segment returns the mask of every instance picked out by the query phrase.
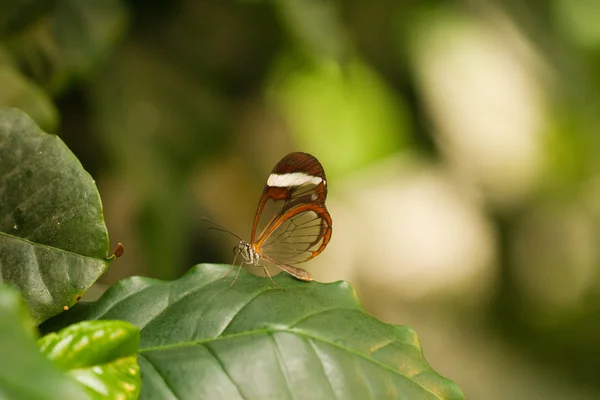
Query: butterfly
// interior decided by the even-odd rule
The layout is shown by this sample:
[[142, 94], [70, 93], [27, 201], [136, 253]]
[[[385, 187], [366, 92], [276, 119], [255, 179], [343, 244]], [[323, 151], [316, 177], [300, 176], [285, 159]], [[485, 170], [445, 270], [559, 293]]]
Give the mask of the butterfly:
[[229, 288], [237, 281], [241, 268], [245, 265], [261, 266], [272, 283], [276, 285], [266, 267], [265, 262], [276, 266], [301, 281], [312, 281], [313, 277], [309, 272], [295, 265], [313, 259], [322, 252], [330, 241], [332, 232], [332, 219], [325, 205], [327, 193], [327, 181], [323, 167], [314, 156], [301, 152], [294, 152], [285, 156], [275, 165], [268, 178], [257, 208], [249, 242], [245, 241], [241, 237], [221, 226], [226, 231], [237, 237], [240, 241], [234, 249], [234, 266], [239, 255], [243, 259]]

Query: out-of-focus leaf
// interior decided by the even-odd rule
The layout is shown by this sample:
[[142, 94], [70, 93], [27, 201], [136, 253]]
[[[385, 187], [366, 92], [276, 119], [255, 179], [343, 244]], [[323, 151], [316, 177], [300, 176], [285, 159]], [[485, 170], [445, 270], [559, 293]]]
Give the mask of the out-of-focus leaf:
[[346, 281], [329, 284], [300, 282], [283, 273], [274, 279], [283, 290], [272, 287], [269, 280], [244, 271], [230, 291], [226, 290], [231, 280], [221, 279], [229, 267], [205, 264], [197, 266], [180, 279], [170, 282], [141, 278], [129, 278], [111, 287], [98, 302], [81, 304], [44, 324], [43, 330], [58, 329], [75, 321], [106, 318], [127, 320], [140, 328], [141, 336], [139, 359], [142, 373], [142, 399], [264, 399], [268, 398], [295, 399], [464, 399], [460, 389], [453, 383], [434, 372], [425, 360], [416, 334], [410, 327], [387, 325], [365, 312], [353, 288]]
[[288, 59], [279, 66], [272, 78], [269, 92], [275, 106], [281, 109], [294, 139], [302, 149], [315, 153], [327, 167], [328, 176], [332, 177], [352, 171], [371, 162], [394, 153], [407, 144], [409, 135], [408, 113], [403, 103], [372, 69], [358, 60], [353, 61], [344, 66], [332, 61], [324, 59], [310, 67], [298, 68], [293, 59]]
[[75, 382], [66, 376], [39, 352], [34, 340], [35, 336], [35, 327], [17, 291], [0, 284], [0, 398], [4, 399], [41, 400], [68, 399], [89, 399], [84, 390]]
[[0, 109], [0, 283], [7, 283], [20, 289], [31, 309], [36, 322], [41, 322], [75, 303], [78, 299], [106, 269], [110, 261], [106, 259], [109, 248], [108, 235], [104, 224], [100, 198], [93, 180], [59, 137], [42, 132], [27, 115], [15, 109]]
[[84, 321], [66, 328], [57, 333], [52, 333], [45, 336], [37, 342], [42, 353], [87, 388], [93, 398], [106, 399], [138, 399], [141, 383], [136, 357], [139, 344], [139, 330], [129, 323], [122, 321]]
[[6, 0], [1, 3], [2, 11], [0, 14], [0, 37], [16, 32], [26, 27], [31, 23], [49, 12], [52, 8], [54, 4], [54, 0]]
[[52, 101], [46, 93], [17, 70], [4, 50], [0, 47], [0, 86], [2, 89], [0, 92], [0, 107], [13, 107], [21, 109], [33, 118], [42, 129], [49, 132], [55, 132], [58, 122], [58, 113]]
[[28, 74], [43, 87], [54, 93], [60, 92], [71, 79], [84, 76], [92, 70], [100, 60], [107, 56], [124, 30], [127, 13], [121, 0], [108, 0], [96, 2], [83, 2], [75, 0], [56, 0], [50, 13], [43, 18], [32, 23], [28, 28], [10, 37], [7, 44], [12, 52]]
[[600, 24], [597, 23], [600, 17], [600, 3], [594, 0], [581, 0], [576, 2], [565, 0], [553, 0], [553, 15], [559, 28], [562, 28], [563, 33], [566, 38], [571, 40], [574, 44], [593, 51], [600, 48]]
[[331, 0], [316, 1], [308, 0], [277, 0], [275, 4], [281, 15], [284, 26], [290, 30], [292, 35], [306, 49], [308, 54], [322, 57], [331, 58], [337, 61], [343, 61], [349, 51], [347, 38], [345, 37], [343, 28], [340, 20], [338, 7], [339, 3]]

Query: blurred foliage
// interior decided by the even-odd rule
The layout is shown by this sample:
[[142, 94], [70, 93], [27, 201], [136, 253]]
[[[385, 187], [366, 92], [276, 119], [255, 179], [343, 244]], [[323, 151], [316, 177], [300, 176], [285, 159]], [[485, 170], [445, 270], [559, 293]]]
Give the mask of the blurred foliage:
[[[467, 0], [311, 2], [307, 0], [243, 1], [107, 1], [92, 3], [69, 0], [4, 2], [0, 15], [0, 105], [18, 107], [30, 114], [43, 129], [59, 133], [105, 190], [108, 224], [131, 251], [128, 265], [106, 278], [138, 273], [164, 278], [179, 276], [190, 265], [219, 255], [219, 261], [230, 261], [228, 254], [202, 232], [195, 218], [211, 212], [207, 198], [214, 198], [234, 219], [253, 211], [265, 173], [284, 152], [294, 149], [314, 152], [335, 179], [331, 188], [394, 155], [412, 154], [443, 169], [469, 198], [471, 209], [483, 215], [494, 231], [499, 275], [489, 302], [482, 302], [487, 324], [517, 348], [525, 350], [533, 363], [548, 365], [600, 394], [596, 378], [600, 351], [597, 341], [600, 283], [600, 206], [600, 32], [597, 22], [600, 9], [597, 1]], [[513, 124], [530, 121], [536, 132], [525, 138]], [[521, 93], [527, 100], [519, 110], [509, 107]], [[456, 138], [474, 126], [482, 131]], [[469, 384], [459, 382], [469, 398]]]
[[[393, 93], [373, 70], [359, 60], [353, 60], [341, 65], [329, 58], [318, 60], [303, 69], [297, 68], [298, 59], [282, 58], [271, 80], [270, 92], [273, 103], [279, 106], [284, 117], [288, 123], [291, 137], [300, 148], [319, 149], [321, 162], [327, 166], [328, 177], [333, 178], [358, 169], [372, 162], [393, 154], [407, 144], [409, 128], [406, 107], [398, 96]], [[335, 149], [334, 153], [325, 149]]]
[[0, 285], [0, 348], [3, 358], [0, 364], [0, 375], [3, 379], [0, 383], [0, 395], [4, 398], [17, 399], [37, 399], [41, 400], [58, 398], [73, 399], [91, 399], [81, 387], [73, 380], [66, 376], [60, 368], [55, 365], [42, 355], [34, 342], [37, 334], [33, 320], [29, 317], [29, 309], [22, 300], [17, 290], [4, 285]]
[[141, 387], [140, 369], [136, 359], [140, 340], [140, 332], [136, 327], [124, 321], [117, 321], [104, 320], [100, 321], [84, 321], [69, 326], [58, 332], [54, 332], [44, 336], [37, 341], [41, 353], [51, 360], [72, 378], [83, 386], [92, 399], [113, 399], [134, 400], [138, 399]]

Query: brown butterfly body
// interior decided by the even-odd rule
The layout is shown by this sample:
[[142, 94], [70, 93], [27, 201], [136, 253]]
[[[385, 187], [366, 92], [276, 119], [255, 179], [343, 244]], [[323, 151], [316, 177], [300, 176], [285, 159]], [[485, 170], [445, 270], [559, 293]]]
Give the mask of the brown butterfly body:
[[331, 238], [332, 230], [332, 220], [325, 206], [327, 191], [327, 182], [323, 168], [315, 157], [307, 153], [295, 152], [287, 155], [277, 163], [268, 178], [266, 186], [260, 199], [254, 221], [250, 243], [242, 240], [233, 251], [244, 259], [240, 268], [245, 264], [261, 266], [269, 277], [268, 271], [260, 261], [264, 260], [276, 266], [300, 280], [309, 281], [313, 279], [309, 272], [294, 265], [312, 259], [323, 251]]

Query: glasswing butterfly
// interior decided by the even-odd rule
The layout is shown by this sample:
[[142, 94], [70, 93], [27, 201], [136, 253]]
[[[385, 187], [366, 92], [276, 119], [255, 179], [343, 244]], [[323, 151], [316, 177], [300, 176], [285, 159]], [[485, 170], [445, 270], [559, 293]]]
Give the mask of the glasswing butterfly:
[[312, 275], [307, 271], [294, 265], [310, 260], [320, 254], [328, 244], [332, 233], [332, 220], [325, 206], [327, 191], [327, 183], [325, 173], [319, 161], [312, 155], [300, 152], [294, 152], [283, 157], [275, 166], [269, 176], [258, 205], [252, 229], [250, 242], [246, 242], [239, 236], [225, 228], [221, 228], [237, 237], [241, 241], [234, 249], [234, 266], [238, 256], [243, 258], [236, 275], [229, 288], [235, 283], [243, 266], [248, 265], [261, 266], [272, 282], [276, 286], [263, 261], [276, 266], [298, 279], [305, 281], [313, 280]]

